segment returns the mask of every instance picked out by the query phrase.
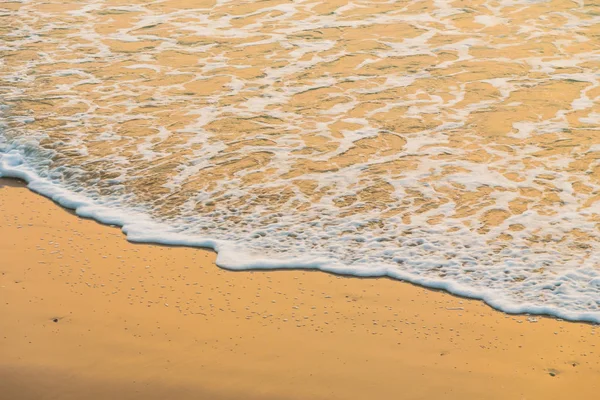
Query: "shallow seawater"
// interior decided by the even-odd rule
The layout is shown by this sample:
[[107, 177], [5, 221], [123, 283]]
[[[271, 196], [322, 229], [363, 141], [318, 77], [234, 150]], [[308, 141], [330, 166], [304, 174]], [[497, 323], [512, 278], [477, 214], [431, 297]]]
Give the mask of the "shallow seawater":
[[131, 239], [216, 247], [220, 265], [227, 268], [314, 268], [362, 276], [386, 275], [479, 298], [507, 312], [548, 313], [575, 320], [600, 321], [600, 5], [584, 1], [426, 1], [324, 1], [132, 0], [46, 1], [24, 0], [0, 3], [0, 174], [28, 178], [33, 188], [99, 220], [122, 225]]

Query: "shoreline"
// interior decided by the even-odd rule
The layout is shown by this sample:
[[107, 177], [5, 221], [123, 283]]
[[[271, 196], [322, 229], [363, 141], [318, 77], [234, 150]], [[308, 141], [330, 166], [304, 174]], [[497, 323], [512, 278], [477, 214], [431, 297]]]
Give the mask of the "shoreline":
[[0, 249], [2, 261], [0, 315], [5, 322], [1, 339], [0, 390], [15, 399], [78, 398], [92, 389], [97, 399], [114, 398], [228, 398], [284, 399], [317, 398], [329, 399], [396, 398], [401, 393], [407, 398], [563, 398], [567, 395], [585, 399], [595, 397], [600, 367], [597, 354], [600, 342], [596, 324], [573, 323], [545, 316], [509, 315], [493, 309], [483, 301], [465, 298], [390, 278], [362, 278], [300, 269], [290, 270], [230, 271], [216, 267], [214, 251], [187, 247], [134, 243], [122, 239], [122, 232], [90, 219], [82, 218], [11, 179], [0, 179], [1, 232], [4, 244]]
[[[493, 310], [510, 315], [521, 315], [552, 318], [577, 323], [588, 323], [594, 325], [600, 325], [600, 321], [596, 315], [590, 313], [582, 312], [576, 317], [572, 316], [573, 312], [556, 309], [548, 312], [546, 307], [531, 305], [497, 305], [498, 301], [488, 298], [483, 294], [478, 294], [469, 288], [457, 289], [455, 282], [437, 281], [424, 277], [416, 276], [412, 277], [402, 277], [403, 272], [397, 272], [398, 276], [393, 276], [388, 272], [377, 275], [364, 275], [353, 273], [347, 273], [308, 264], [304, 267], [285, 266], [290, 264], [286, 263], [279, 267], [251, 267], [245, 266], [233, 268], [218, 265], [219, 250], [217, 241], [212, 239], [204, 239], [184, 238], [183, 243], [169, 243], [137, 232], [133, 235], [125, 226], [125, 219], [116, 215], [109, 216], [104, 222], [97, 212], [89, 210], [90, 206], [95, 207], [87, 202], [82, 203], [68, 197], [73, 195], [69, 190], [55, 187], [42, 179], [33, 179], [31, 172], [16, 170], [11, 172], [14, 176], [0, 176], [0, 180], [14, 181], [26, 187], [32, 192], [48, 199], [61, 208], [68, 211], [77, 217], [86, 219], [111, 228], [118, 228], [128, 242], [136, 244], [145, 244], [159, 246], [187, 248], [213, 252], [217, 257], [215, 262], [219, 268], [233, 272], [242, 271], [315, 271], [336, 276], [363, 279], [388, 279], [393, 281], [411, 284], [417, 287], [435, 291], [441, 291], [457, 297], [471, 300], [480, 301]], [[53, 188], [48, 192], [36, 187], [37, 186]], [[86, 208], [84, 215], [80, 215], [76, 212], [82, 208]], [[464, 294], [464, 291], [471, 291], [471, 294]], [[30, 183], [34, 183], [34, 187], [30, 188]], [[112, 218], [113, 222], [107, 222]], [[58, 194], [59, 200], [55, 199]], [[105, 209], [105, 205], [100, 208]]]

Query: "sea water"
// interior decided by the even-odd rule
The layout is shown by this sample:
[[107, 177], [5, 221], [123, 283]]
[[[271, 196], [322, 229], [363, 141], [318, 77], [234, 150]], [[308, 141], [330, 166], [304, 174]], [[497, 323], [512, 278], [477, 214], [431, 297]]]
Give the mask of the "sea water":
[[593, 2], [557, 0], [392, 1], [306, 0], [128, 0], [47, 1], [23, 0], [0, 4], [0, 176], [25, 178], [30, 188], [87, 217], [122, 226], [129, 240], [215, 248], [218, 266], [231, 269], [309, 268], [358, 276], [387, 276], [476, 298], [504, 311], [549, 314], [568, 319], [600, 322], [600, 6]]

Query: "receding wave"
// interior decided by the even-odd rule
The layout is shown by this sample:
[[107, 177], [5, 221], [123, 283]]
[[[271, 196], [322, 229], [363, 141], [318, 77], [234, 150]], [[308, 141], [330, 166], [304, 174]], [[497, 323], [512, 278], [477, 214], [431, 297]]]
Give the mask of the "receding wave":
[[209, 247], [219, 251], [218, 264], [226, 268], [312, 268], [361, 276], [388, 276], [477, 298], [507, 312], [546, 313], [569, 319], [600, 322], [600, 208], [600, 6], [580, 1], [283, 1], [193, 0], [50, 2], [26, 0], [0, 4], [0, 175], [26, 178], [31, 188], [77, 210], [78, 214], [121, 226], [131, 240]]

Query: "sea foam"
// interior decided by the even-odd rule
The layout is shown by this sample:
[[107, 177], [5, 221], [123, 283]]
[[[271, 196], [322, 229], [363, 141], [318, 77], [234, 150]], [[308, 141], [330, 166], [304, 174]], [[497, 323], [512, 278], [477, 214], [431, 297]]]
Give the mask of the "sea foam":
[[357, 276], [386, 276], [479, 299], [505, 312], [547, 314], [571, 320], [600, 322], [600, 214], [596, 211], [600, 182], [598, 131], [600, 91], [597, 50], [593, 45], [600, 16], [582, 2], [557, 9], [548, 1], [506, 0], [457, 7], [446, 1], [400, 3], [360, 1], [339, 5], [327, 2], [274, 0], [266, 2], [200, 1], [195, 8], [183, 8], [181, 2], [164, 1], [124, 6], [99, 0], [57, 6], [22, 0], [7, 12], [13, 24], [1, 33], [0, 108], [0, 175], [26, 180], [31, 189], [86, 217], [121, 227], [130, 241], [212, 248], [218, 252], [217, 265], [230, 270], [304, 268]]
[[[41, 178], [26, 165], [18, 151], [12, 150], [0, 155], [0, 177], [14, 178], [26, 181], [29, 189], [51, 199], [62, 206], [74, 210], [78, 216], [93, 219], [104, 224], [120, 226], [127, 239], [132, 242], [195, 247], [211, 249], [218, 253], [216, 264], [222, 268], [235, 270], [317, 269], [325, 272], [358, 277], [386, 277], [409, 282], [426, 287], [445, 290], [453, 294], [481, 300], [493, 307], [504, 312], [517, 314], [521, 313], [547, 315], [574, 321], [583, 321], [600, 323], [600, 312], [594, 309], [600, 307], [600, 302], [595, 295], [600, 289], [600, 274], [593, 268], [568, 272], [543, 285], [529, 285], [530, 290], [555, 290], [564, 285], [560, 290], [565, 296], [565, 301], [558, 306], [512, 301], [501, 291], [477, 287], [470, 287], [468, 283], [450, 279], [435, 279], [384, 265], [344, 265], [333, 258], [319, 257], [299, 257], [295, 256], [284, 258], [262, 257], [255, 252], [248, 252], [242, 246], [226, 241], [204, 237], [182, 234], [172, 227], [154, 221], [145, 214], [105, 205], [101, 202], [82, 196], [46, 179]], [[591, 305], [591, 311], [574, 311], [568, 308], [574, 303]], [[504, 268], [511, 268], [510, 262]], [[466, 260], [476, 260], [465, 256]]]

